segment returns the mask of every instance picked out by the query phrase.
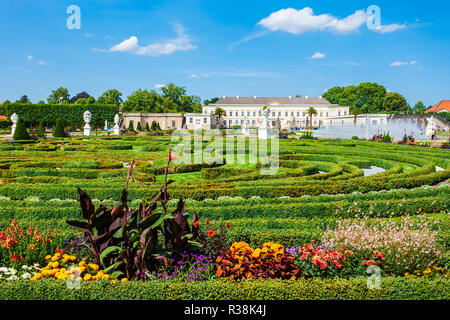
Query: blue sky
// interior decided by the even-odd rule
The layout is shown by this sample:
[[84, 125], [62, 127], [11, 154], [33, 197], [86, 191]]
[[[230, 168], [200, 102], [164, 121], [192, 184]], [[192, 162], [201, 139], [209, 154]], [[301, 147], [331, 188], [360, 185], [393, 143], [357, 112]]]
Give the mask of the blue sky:
[[[68, 88], [72, 96], [83, 90], [96, 97], [109, 88], [119, 89], [125, 97], [138, 88], [153, 89], [170, 81], [186, 87], [189, 93], [205, 99], [217, 96], [286, 96], [299, 94], [305, 96], [319, 96], [332, 86], [343, 86], [368, 81], [383, 84], [388, 90], [402, 93], [413, 106], [420, 99], [427, 105], [433, 105], [444, 99], [450, 99], [450, 24], [448, 20], [450, 1], [330, 1], [271, 1], [197, 0], [151, 1], [93, 0], [88, 1], [42, 0], [0, 0], [0, 101], [8, 99], [13, 101], [25, 93], [34, 102], [46, 100], [52, 89], [62, 86]], [[377, 5], [381, 10], [381, 26], [374, 30], [368, 29], [366, 9], [371, 5]], [[78, 5], [81, 11], [81, 29], [68, 29], [66, 23], [70, 15], [65, 10], [71, 5]]]

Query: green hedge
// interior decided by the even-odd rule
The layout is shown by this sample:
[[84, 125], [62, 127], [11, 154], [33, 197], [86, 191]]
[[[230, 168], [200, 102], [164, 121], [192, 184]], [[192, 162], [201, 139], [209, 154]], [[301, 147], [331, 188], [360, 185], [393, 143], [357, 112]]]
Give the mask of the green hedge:
[[117, 105], [89, 104], [30, 104], [12, 103], [6, 106], [6, 114], [8, 118], [15, 113], [26, 122], [38, 123], [42, 120], [48, 123], [54, 124], [58, 118], [67, 123], [76, 123], [80, 124], [84, 123], [83, 117], [84, 111], [89, 110], [92, 114], [92, 122], [98, 122], [107, 120], [112, 122], [117, 111]]
[[42, 280], [35, 282], [24, 280], [10, 281], [1, 283], [0, 300], [446, 300], [450, 299], [450, 281], [446, 279], [400, 278], [382, 278], [380, 289], [368, 289], [366, 278], [362, 278], [347, 280], [337, 278], [329, 280], [314, 279], [306, 280], [265, 280], [243, 281], [238, 284], [234, 281], [222, 280], [213, 280], [201, 282], [159, 281], [139, 282], [133, 281], [125, 283], [110, 284], [102, 281], [82, 283], [80, 289], [69, 289], [65, 281]]

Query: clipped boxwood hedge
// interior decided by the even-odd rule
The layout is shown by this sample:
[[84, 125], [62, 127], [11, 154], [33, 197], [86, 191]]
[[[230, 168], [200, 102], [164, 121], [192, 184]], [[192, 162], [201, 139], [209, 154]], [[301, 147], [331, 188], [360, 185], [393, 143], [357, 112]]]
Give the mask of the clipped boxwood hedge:
[[450, 280], [446, 279], [402, 278], [382, 278], [380, 289], [369, 289], [367, 285], [367, 278], [359, 278], [347, 280], [335, 278], [328, 280], [317, 279], [301, 280], [258, 280], [237, 282], [225, 280], [213, 280], [198, 282], [164, 281], [132, 282], [111, 284], [102, 281], [81, 283], [81, 289], [69, 289], [65, 281], [43, 280], [33, 282], [28, 280], [6, 281], [1, 282], [0, 300], [446, 300], [450, 299]]

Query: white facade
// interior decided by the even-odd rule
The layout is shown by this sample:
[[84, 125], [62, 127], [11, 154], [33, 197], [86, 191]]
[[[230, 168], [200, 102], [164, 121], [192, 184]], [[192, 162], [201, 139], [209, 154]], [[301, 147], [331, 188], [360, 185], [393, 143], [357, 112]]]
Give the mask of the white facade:
[[186, 123], [186, 128], [189, 130], [193, 130], [202, 129], [207, 130], [216, 128], [216, 118], [217, 117], [212, 114], [208, 113], [187, 113], [186, 115], [185, 113]]
[[221, 97], [216, 103], [203, 107], [203, 115], [213, 115], [215, 111], [219, 107], [225, 111], [226, 115], [221, 118], [222, 125], [228, 128], [232, 128], [236, 126], [242, 126], [246, 117], [248, 127], [257, 128], [262, 127], [263, 117], [263, 108], [269, 108], [269, 127], [275, 127], [279, 121], [282, 129], [303, 128], [309, 126], [310, 117], [307, 112], [311, 106], [317, 111], [317, 115], [313, 115], [312, 120], [312, 126], [317, 127], [330, 125], [345, 124], [341, 121], [353, 123], [354, 118], [349, 113], [349, 107], [345, 107], [337, 105], [331, 104], [326, 100], [321, 97], [317, 98], [312, 98], [306, 97], [302, 98], [294, 97], [281, 98], [235, 97]]

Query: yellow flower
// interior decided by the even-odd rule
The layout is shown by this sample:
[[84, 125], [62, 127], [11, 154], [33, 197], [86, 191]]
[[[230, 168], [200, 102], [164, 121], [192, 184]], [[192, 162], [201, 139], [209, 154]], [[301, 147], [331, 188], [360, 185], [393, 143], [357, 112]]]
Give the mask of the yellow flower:
[[53, 262], [58, 260], [60, 258], [56, 256], [54, 256], [51, 258], [51, 262], [52, 260]]
[[34, 276], [35, 279], [38, 280], [42, 278], [42, 274], [38, 273], [37, 272]]
[[45, 258], [45, 260], [49, 260], [53, 257], [51, 255], [47, 255]]
[[110, 283], [112, 284], [116, 283], [116, 280], [111, 280]]
[[129, 280], [127, 278], [123, 278], [122, 277], [121, 282], [126, 282]]
[[79, 262], [78, 266], [79, 264], [79, 268], [80, 267], [86, 266], [86, 262], [84, 261], [80, 261], [82, 262]]
[[93, 277], [89, 274], [87, 274], [84, 276], [84, 280], [87, 281], [91, 280], [92, 278]]
[[87, 269], [87, 268], [83, 266], [79, 268], [81, 274], [85, 272]]
[[89, 264], [88, 263], [88, 267], [95, 271], [97, 271], [99, 268], [100, 267], [96, 264], [91, 264], [93, 263]]
[[62, 268], [61, 267], [60, 272], [65, 274], [67, 272], [66, 268]]
[[105, 274], [103, 275], [102, 275], [101, 279], [107, 281], [109, 280], [109, 275]]
[[56, 262], [53, 262], [51, 266], [54, 268], [57, 268], [59, 266], [59, 262], [55, 261]]

